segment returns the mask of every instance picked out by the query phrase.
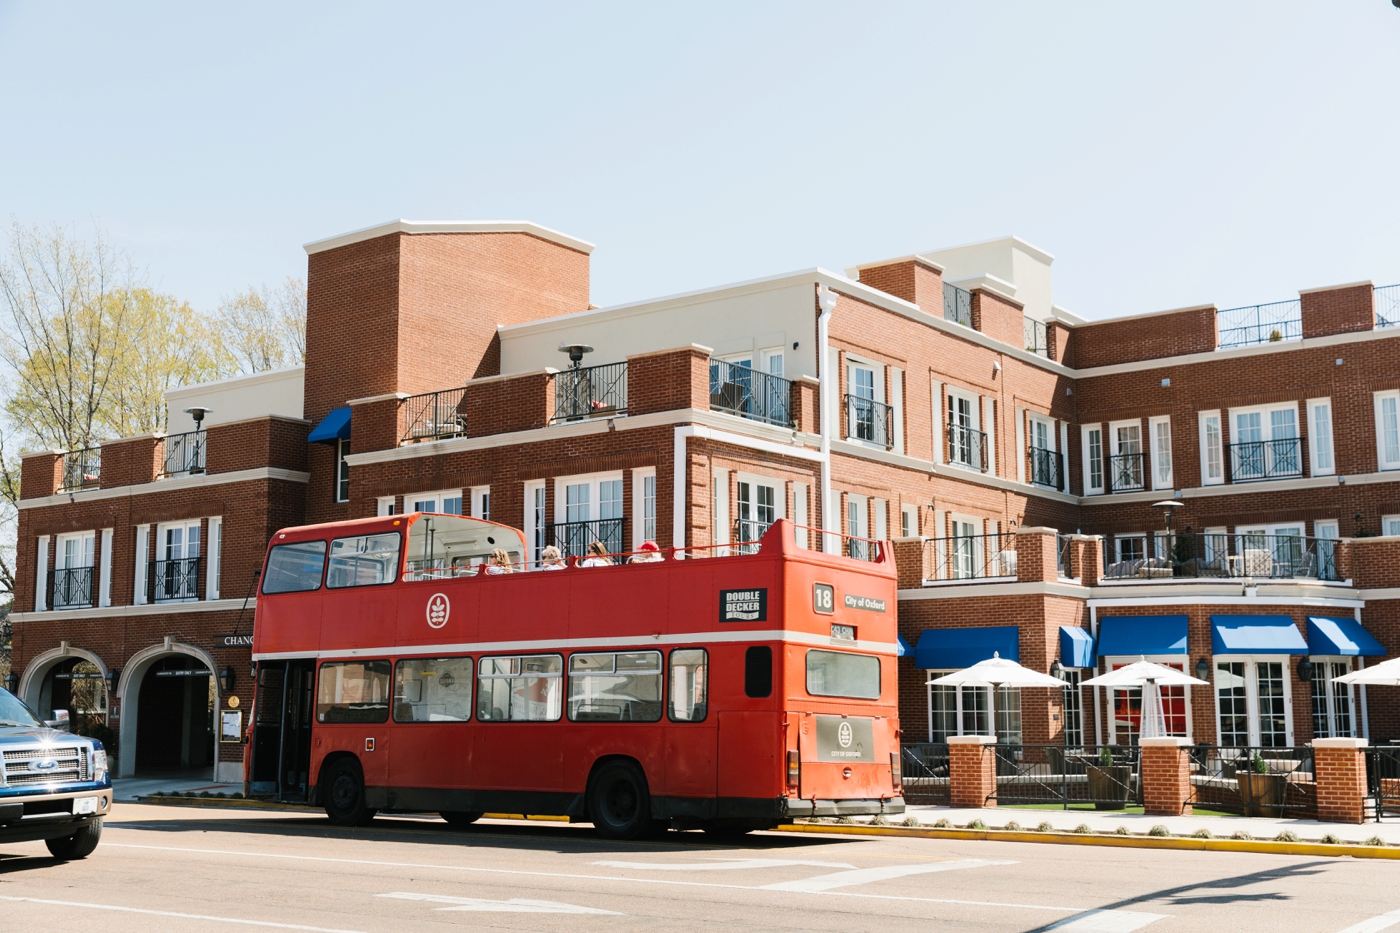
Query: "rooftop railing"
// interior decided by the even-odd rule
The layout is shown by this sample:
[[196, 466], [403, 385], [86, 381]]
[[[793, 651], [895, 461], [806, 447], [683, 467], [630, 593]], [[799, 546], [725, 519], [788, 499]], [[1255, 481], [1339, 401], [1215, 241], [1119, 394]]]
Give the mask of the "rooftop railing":
[[100, 486], [101, 447], [90, 447], [65, 453], [63, 460], [63, 481], [60, 492], [68, 492], [96, 488]]
[[971, 296], [969, 291], [945, 282], [943, 286], [944, 309], [943, 314], [944, 319], [971, 328], [972, 324], [971, 307]]
[[403, 426], [400, 442], [405, 443], [465, 436], [467, 431], [466, 418], [463, 409], [466, 390], [464, 387], [407, 397], [403, 403]]
[[169, 477], [205, 473], [206, 432], [201, 430], [166, 436], [162, 476]]
[[791, 412], [791, 382], [785, 378], [726, 361], [712, 359], [710, 365], [710, 402], [712, 410], [725, 412], [749, 419], [790, 428], [793, 423]]
[[1301, 299], [1283, 301], [1217, 311], [1218, 347], [1222, 349], [1302, 339]]
[[1374, 297], [1377, 329], [1400, 326], [1400, 284], [1374, 288]]
[[627, 409], [627, 362], [622, 362], [560, 371], [555, 376], [555, 421], [570, 421], [625, 413]]
[[1048, 359], [1049, 355], [1048, 340], [1048, 328], [1045, 323], [1026, 316], [1023, 321], [1025, 349], [1029, 352], [1039, 355]]
[[924, 542], [931, 580], [967, 580], [1016, 577], [1017, 569], [1015, 536], [1009, 532], [989, 534], [935, 538]]
[[1311, 579], [1336, 582], [1339, 578], [1337, 562], [1339, 542], [1335, 539], [1252, 533], [1220, 534], [1198, 534], [1186, 532], [1140, 539], [1139, 555], [1115, 561], [1109, 548], [1105, 549], [1104, 579], [1114, 581], [1180, 579]]

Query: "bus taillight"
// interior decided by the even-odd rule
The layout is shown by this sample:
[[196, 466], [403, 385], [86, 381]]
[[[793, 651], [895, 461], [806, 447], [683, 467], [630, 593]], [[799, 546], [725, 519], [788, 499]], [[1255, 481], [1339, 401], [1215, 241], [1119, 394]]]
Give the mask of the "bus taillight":
[[800, 764], [799, 751], [790, 749], [787, 753], [787, 782], [789, 786], [795, 788], [799, 785], [800, 777]]
[[902, 782], [902, 777], [901, 756], [900, 752], [890, 752], [890, 760], [892, 779], [892, 784], [895, 789], [900, 789]]

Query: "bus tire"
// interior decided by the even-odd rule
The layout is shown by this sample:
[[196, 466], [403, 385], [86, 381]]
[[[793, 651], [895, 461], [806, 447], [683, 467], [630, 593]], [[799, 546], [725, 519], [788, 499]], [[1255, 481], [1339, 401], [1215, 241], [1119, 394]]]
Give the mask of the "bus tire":
[[440, 811], [440, 815], [452, 829], [464, 829], [479, 820], [484, 815], [480, 812], [458, 811]]
[[649, 794], [644, 774], [634, 762], [618, 760], [603, 764], [595, 774], [588, 795], [588, 814], [599, 835], [609, 839], [632, 840], [645, 837], [654, 830], [654, 822], [651, 816]]
[[71, 836], [46, 840], [46, 845], [52, 856], [59, 861], [75, 860], [84, 858], [92, 853], [99, 843], [102, 833], [102, 820], [97, 818]]
[[358, 761], [352, 758], [345, 758], [332, 764], [325, 776], [324, 808], [332, 824], [343, 826], [366, 826], [373, 818], [377, 811], [366, 806], [363, 773]]

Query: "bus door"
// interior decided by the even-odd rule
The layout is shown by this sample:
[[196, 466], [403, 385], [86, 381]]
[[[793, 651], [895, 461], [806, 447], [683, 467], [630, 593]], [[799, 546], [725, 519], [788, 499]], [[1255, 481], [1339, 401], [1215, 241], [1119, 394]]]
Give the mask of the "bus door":
[[313, 695], [314, 661], [310, 659], [259, 663], [258, 672], [257, 708], [253, 742], [252, 789], [254, 793], [272, 793], [280, 800], [302, 801], [307, 799]]
[[781, 724], [781, 715], [772, 708], [771, 698], [774, 685], [774, 652], [769, 645], [755, 645], [744, 648], [742, 657], [731, 660], [728, 680], [737, 686], [738, 674], [742, 671], [742, 691], [732, 703], [740, 708], [720, 712], [718, 716], [718, 794], [719, 798], [773, 798], [784, 793], [783, 779], [778, 772], [779, 751], [785, 740]]
[[709, 710], [708, 696], [709, 652], [701, 648], [679, 648], [671, 651], [668, 659], [667, 710], [668, 725], [665, 729], [664, 783], [666, 796], [709, 799], [716, 796], [718, 719], [716, 713]]

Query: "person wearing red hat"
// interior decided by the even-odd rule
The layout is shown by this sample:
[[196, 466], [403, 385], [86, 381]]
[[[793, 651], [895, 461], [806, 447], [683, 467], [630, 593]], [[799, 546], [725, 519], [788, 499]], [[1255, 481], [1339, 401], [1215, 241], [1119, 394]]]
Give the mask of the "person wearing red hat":
[[638, 552], [629, 559], [628, 563], [643, 563], [663, 561], [665, 559], [655, 541], [647, 540], [642, 543], [638, 548]]

